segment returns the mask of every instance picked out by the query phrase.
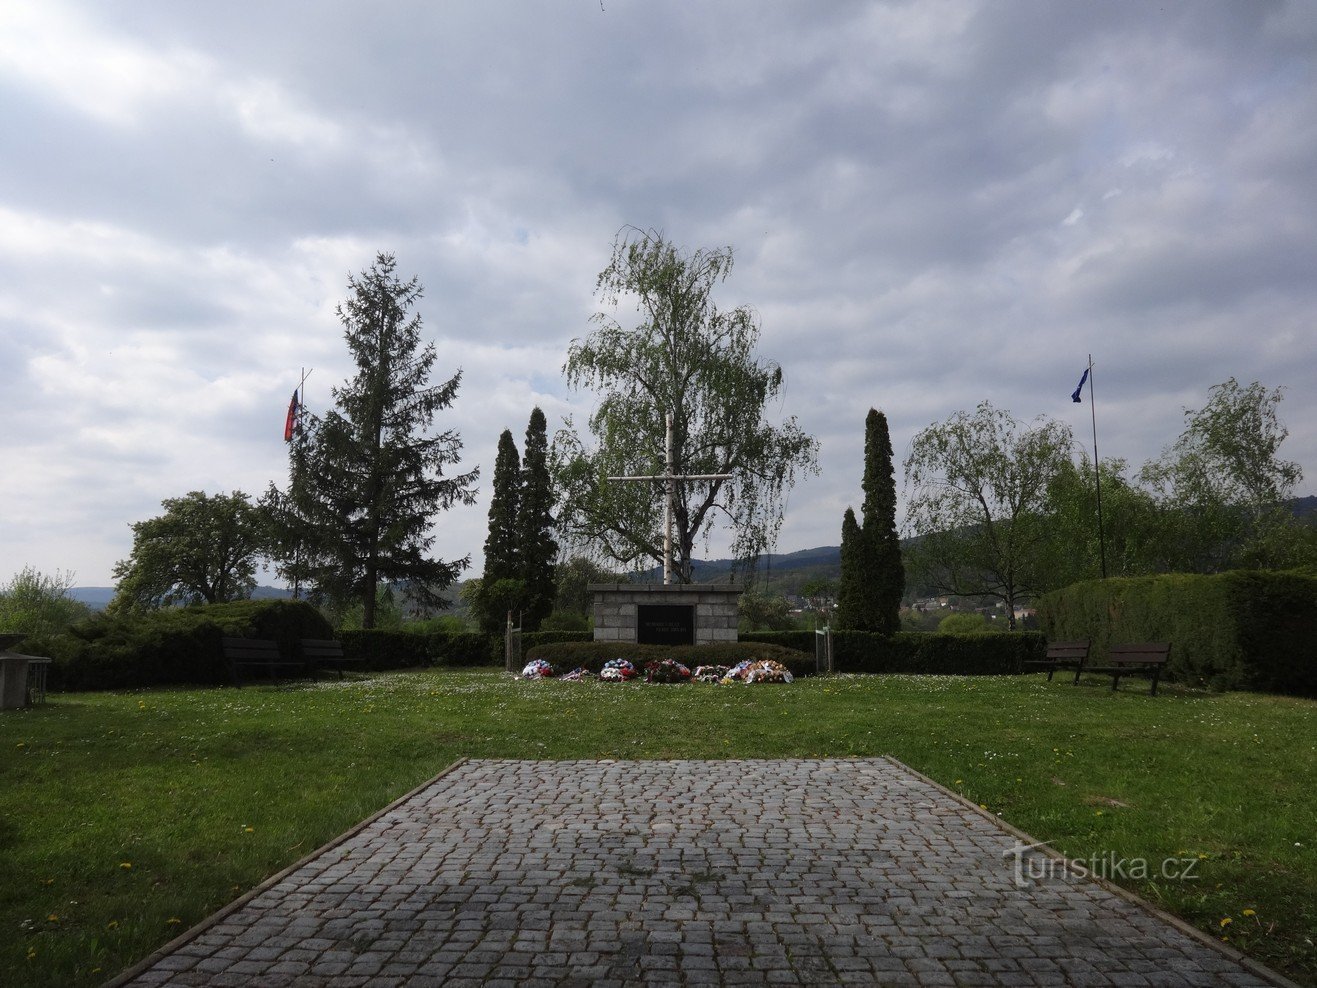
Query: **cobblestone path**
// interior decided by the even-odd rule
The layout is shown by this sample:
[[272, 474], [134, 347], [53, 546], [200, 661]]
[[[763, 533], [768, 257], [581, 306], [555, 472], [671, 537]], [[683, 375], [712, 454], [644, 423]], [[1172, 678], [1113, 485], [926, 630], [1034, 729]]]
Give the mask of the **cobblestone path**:
[[1186, 934], [1159, 916], [1093, 882], [1057, 874], [1018, 885], [1014, 834], [893, 760], [468, 762], [456, 766], [352, 835], [193, 934], [125, 982], [132, 985], [334, 986], [687, 984], [698, 985], [1260, 985], [1279, 983]]

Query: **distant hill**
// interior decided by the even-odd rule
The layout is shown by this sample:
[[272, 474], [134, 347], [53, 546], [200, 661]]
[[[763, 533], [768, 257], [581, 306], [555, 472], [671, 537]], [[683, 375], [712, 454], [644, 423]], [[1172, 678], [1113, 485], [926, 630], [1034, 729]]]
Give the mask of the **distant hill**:
[[[840, 575], [840, 547], [828, 546], [781, 554], [769, 554], [761, 557], [753, 577], [755, 585], [766, 592], [797, 596], [801, 585], [815, 578], [837, 580]], [[698, 583], [722, 583], [731, 581], [744, 582], [746, 576], [737, 572], [737, 560], [726, 558], [711, 560], [695, 560], [693, 564], [693, 580]], [[642, 582], [660, 582], [662, 578], [662, 567], [655, 567], [632, 576], [636, 580]]]
[[[94, 610], [104, 610], [116, 592], [116, 587], [72, 587], [67, 592], [68, 597], [86, 604]], [[279, 588], [260, 586], [253, 591], [252, 598], [257, 599], [283, 599], [291, 597], [291, 591]]]

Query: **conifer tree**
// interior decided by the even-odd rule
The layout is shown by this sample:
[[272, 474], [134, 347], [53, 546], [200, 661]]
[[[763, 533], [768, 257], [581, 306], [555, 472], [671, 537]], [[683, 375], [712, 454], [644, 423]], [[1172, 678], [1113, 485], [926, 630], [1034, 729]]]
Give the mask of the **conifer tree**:
[[863, 576], [861, 571], [862, 553], [862, 533], [852, 508], [848, 507], [844, 514], [841, 537], [840, 556], [841, 572], [837, 588], [837, 600], [835, 617], [836, 627], [843, 629], [855, 629], [854, 616], [863, 611]]
[[[900, 629], [899, 607], [904, 591], [904, 573], [895, 519], [896, 499], [892, 446], [885, 414], [871, 408], [866, 418], [863, 518], [863, 526], [856, 524], [853, 512], [848, 507], [843, 529], [841, 587], [838, 603], [838, 625], [844, 628], [890, 634]], [[847, 526], [854, 526], [847, 551]]]
[[542, 410], [536, 406], [531, 413], [526, 434], [521, 473], [521, 495], [519, 507], [519, 519], [521, 576], [525, 584], [526, 601], [522, 627], [527, 630], [536, 630], [553, 609], [556, 596], [555, 561], [559, 547], [552, 536], [554, 497], [548, 465], [547, 424]]
[[492, 494], [489, 512], [489, 532], [485, 543], [484, 580], [491, 582], [501, 579], [517, 579], [520, 575], [520, 560], [518, 523], [520, 502], [520, 480], [519, 456], [510, 430], [504, 430], [499, 439], [492, 483]]
[[433, 343], [421, 344], [421, 317], [411, 311], [423, 293], [418, 280], [398, 281], [394, 255], [379, 253], [370, 269], [348, 280], [349, 297], [336, 308], [357, 373], [332, 391], [335, 407], [322, 418], [307, 414], [291, 450], [292, 476], [288, 492], [271, 491], [273, 524], [288, 529], [276, 538], [293, 558], [284, 562], [283, 572], [311, 580], [313, 596], [341, 603], [360, 601], [363, 608], [362, 628], [374, 628], [377, 590], [381, 581], [405, 583], [408, 596], [427, 607], [446, 607], [442, 593], [469, 563], [469, 557], [448, 561], [429, 558], [434, 515], [456, 503], [473, 504], [477, 471], [445, 477], [445, 468], [459, 463], [461, 442], [456, 431], [430, 432], [436, 413], [451, 406], [460, 385], [461, 371], [437, 386], [427, 384], [436, 356]]
[[859, 627], [884, 634], [892, 634], [900, 630], [900, 604], [906, 588], [896, 521], [896, 491], [892, 448], [887, 421], [884, 413], [871, 408], [866, 419], [863, 521], [864, 569], [866, 573], [864, 611]]
[[520, 527], [521, 481], [520, 460], [511, 431], [505, 429], [500, 435], [493, 475], [488, 534], [484, 547], [484, 569], [474, 608], [483, 632], [496, 633], [503, 629], [507, 607], [519, 604], [523, 598], [521, 538]]

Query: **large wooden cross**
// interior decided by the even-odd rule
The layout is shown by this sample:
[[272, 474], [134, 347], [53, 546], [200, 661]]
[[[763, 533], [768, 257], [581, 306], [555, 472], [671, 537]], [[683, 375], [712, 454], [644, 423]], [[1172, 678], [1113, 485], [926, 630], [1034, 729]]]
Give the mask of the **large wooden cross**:
[[665, 482], [664, 541], [664, 585], [670, 585], [672, 580], [672, 527], [676, 481], [711, 480], [731, 479], [732, 474], [674, 475], [673, 470], [673, 452], [674, 442], [673, 415], [669, 412], [666, 416], [665, 467], [663, 474], [647, 476], [624, 476], [608, 477], [608, 481], [650, 481], [661, 480]]

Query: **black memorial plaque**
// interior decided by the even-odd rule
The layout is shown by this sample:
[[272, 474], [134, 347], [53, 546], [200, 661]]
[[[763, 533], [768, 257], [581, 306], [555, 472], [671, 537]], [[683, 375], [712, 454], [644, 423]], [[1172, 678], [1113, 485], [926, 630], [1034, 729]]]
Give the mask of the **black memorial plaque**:
[[694, 645], [695, 605], [637, 605], [637, 642], [643, 644], [670, 645]]

